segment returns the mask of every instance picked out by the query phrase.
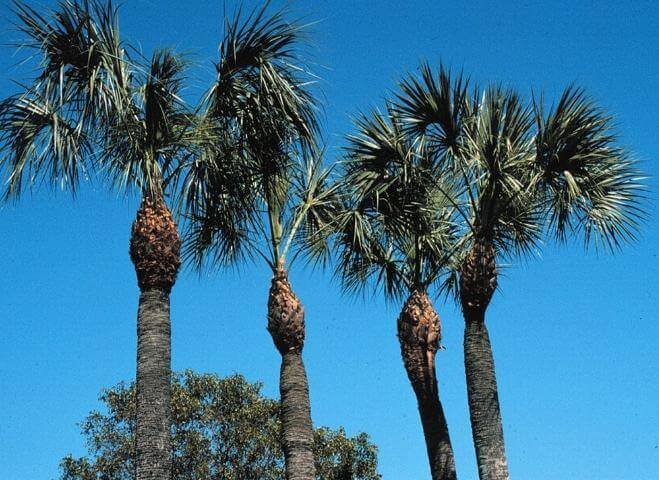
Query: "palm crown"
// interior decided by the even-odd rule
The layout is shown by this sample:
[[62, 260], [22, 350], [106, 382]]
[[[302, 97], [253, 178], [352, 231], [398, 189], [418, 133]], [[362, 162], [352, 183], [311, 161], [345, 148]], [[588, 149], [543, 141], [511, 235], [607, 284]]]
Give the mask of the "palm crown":
[[490, 244], [498, 254], [509, 257], [529, 254], [537, 247], [545, 232], [561, 240], [582, 233], [586, 242], [613, 249], [634, 238], [641, 212], [642, 178], [634, 162], [617, 143], [611, 120], [579, 88], [567, 87], [556, 106], [546, 111], [541, 98], [526, 104], [516, 92], [494, 85], [483, 90], [469, 87], [469, 82], [441, 67], [437, 75], [424, 63], [420, 75], [405, 78], [388, 104], [386, 113], [363, 115], [355, 122], [357, 133], [349, 136], [342, 184], [347, 198], [338, 228], [341, 257], [339, 272], [347, 289], [362, 287], [371, 277], [390, 295], [400, 294], [406, 288], [430, 285], [444, 275], [443, 288], [457, 287], [457, 270], [474, 241]]
[[42, 178], [74, 189], [82, 175], [98, 169], [122, 189], [135, 185], [144, 192], [161, 193], [165, 182], [176, 163], [195, 142], [192, 118], [179, 96], [184, 76], [185, 61], [167, 49], [155, 52], [150, 62], [134, 61], [120, 39], [117, 11], [111, 2], [61, 0], [48, 20], [26, 5], [15, 3], [15, 10], [20, 19], [19, 28], [26, 36], [25, 46], [34, 49], [39, 57], [39, 75], [18, 94], [4, 100], [0, 109], [3, 157], [1, 161], [8, 174], [7, 196], [19, 195], [24, 184], [32, 184]]
[[460, 186], [460, 195], [452, 202], [462, 218], [466, 235], [493, 243], [497, 251], [503, 254], [529, 253], [546, 231], [564, 241], [568, 235], [583, 233], [586, 241], [613, 248], [633, 239], [642, 211], [639, 206], [642, 188], [641, 176], [632, 159], [617, 143], [611, 119], [579, 88], [567, 87], [556, 106], [545, 112], [543, 98], [525, 104], [516, 92], [497, 86], [469, 90], [462, 80], [451, 83], [450, 73], [443, 69], [435, 77], [427, 65], [422, 65], [420, 78], [410, 77], [402, 82], [395, 103], [419, 141], [429, 143], [441, 167], [441, 176], [451, 176]]
[[457, 242], [454, 210], [450, 202], [451, 185], [435, 181], [436, 160], [427, 144], [416, 140], [410, 133], [402, 116], [390, 106], [385, 113], [377, 112], [359, 117], [356, 122], [357, 133], [348, 138], [343, 183], [343, 212], [333, 221], [333, 228], [338, 231], [337, 243], [340, 253], [338, 271], [346, 288], [352, 290], [362, 288], [370, 278], [390, 297], [399, 297], [415, 289], [425, 290], [437, 280], [446, 270], [454, 246]]
[[181, 176], [181, 204], [188, 220], [186, 255], [199, 267], [207, 260], [217, 266], [229, 264], [244, 255], [259, 254], [275, 270], [293, 247], [300, 247], [295, 255], [303, 251], [315, 258], [324, 258], [327, 246], [317, 234], [320, 225], [331, 212], [335, 193], [328, 181], [331, 172], [323, 167], [316, 141], [318, 131], [317, 107], [308, 86], [312, 78], [299, 56], [297, 46], [303, 38], [304, 25], [284, 21], [284, 10], [266, 16], [267, 4], [247, 16], [239, 12], [225, 25], [225, 36], [220, 46], [220, 58], [216, 66], [217, 78], [201, 105], [200, 126], [210, 133], [196, 156], [187, 163]]

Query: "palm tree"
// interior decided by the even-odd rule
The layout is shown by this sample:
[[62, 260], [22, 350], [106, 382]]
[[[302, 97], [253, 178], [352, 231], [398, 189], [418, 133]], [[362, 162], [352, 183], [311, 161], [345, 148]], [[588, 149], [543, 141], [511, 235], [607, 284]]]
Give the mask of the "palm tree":
[[302, 358], [305, 337], [304, 308], [290, 286], [287, 272], [295, 258], [302, 254], [311, 259], [320, 260], [327, 254], [327, 244], [317, 233], [320, 225], [330, 216], [335, 204], [335, 189], [327, 187], [329, 171], [323, 170], [316, 149], [317, 122], [315, 101], [307, 87], [309, 76], [298, 58], [304, 25], [286, 22], [284, 9], [269, 15], [267, 3], [246, 16], [240, 10], [225, 26], [225, 35], [220, 47], [220, 59], [216, 66], [217, 78], [201, 106], [199, 127], [206, 132], [207, 141], [181, 172], [180, 179], [181, 204], [188, 222], [184, 254], [200, 269], [207, 263], [220, 267], [248, 258], [263, 258], [273, 274], [268, 300], [268, 330], [282, 358], [280, 384], [284, 449], [287, 480], [314, 479], [313, 435], [307, 377]]
[[349, 135], [344, 174], [341, 179], [345, 206], [334, 225], [340, 257], [338, 273], [346, 290], [353, 291], [374, 284], [390, 299], [406, 299], [397, 322], [399, 342], [404, 365], [416, 396], [424, 433], [432, 478], [436, 480], [456, 479], [454, 457], [445, 416], [439, 397], [435, 358], [441, 339], [440, 319], [427, 292], [449, 269], [449, 262], [457, 245], [457, 232], [453, 209], [446, 194], [450, 187], [439, 188], [434, 171], [436, 164], [432, 149], [409, 133], [409, 125], [390, 107], [385, 114], [377, 112], [361, 116], [356, 122], [357, 134]]
[[401, 83], [395, 109], [414, 127], [415, 137], [437, 149], [441, 179], [452, 178], [456, 195], [448, 194], [462, 220], [465, 253], [456, 260], [460, 265], [447, 284], [456, 288], [465, 321], [464, 351], [470, 416], [480, 478], [484, 480], [496, 480], [509, 478], [491, 344], [485, 322], [485, 313], [498, 284], [498, 258], [515, 258], [533, 253], [545, 233], [564, 240], [583, 233], [586, 245], [593, 243], [613, 250], [633, 239], [643, 214], [639, 206], [642, 185], [636, 164], [616, 142], [611, 119], [579, 89], [570, 87], [565, 90], [556, 106], [545, 114], [542, 99], [525, 104], [514, 91], [495, 86], [481, 91], [475, 88], [470, 98], [463, 89], [452, 89], [442, 68], [436, 77], [427, 65], [422, 65], [420, 77], [410, 77]]
[[170, 421], [170, 325], [169, 298], [180, 264], [180, 241], [176, 226], [165, 200], [168, 176], [179, 160], [195, 144], [193, 120], [180, 99], [185, 63], [169, 50], [157, 51], [144, 68], [131, 61], [120, 39], [117, 12], [111, 2], [60, 0], [57, 9], [44, 15], [21, 3], [14, 3], [20, 29], [27, 37], [26, 47], [33, 48], [40, 57], [39, 75], [24, 91], [5, 100], [0, 111], [0, 126], [3, 154], [1, 162], [8, 175], [7, 197], [19, 196], [24, 184], [33, 184], [41, 177], [74, 189], [80, 177], [95, 170], [102, 174], [121, 192], [137, 187], [142, 197], [130, 238], [130, 256], [135, 268], [140, 293], [137, 323], [137, 412], [136, 431], [137, 459], [136, 472], [138, 480], [170, 478], [171, 474]]

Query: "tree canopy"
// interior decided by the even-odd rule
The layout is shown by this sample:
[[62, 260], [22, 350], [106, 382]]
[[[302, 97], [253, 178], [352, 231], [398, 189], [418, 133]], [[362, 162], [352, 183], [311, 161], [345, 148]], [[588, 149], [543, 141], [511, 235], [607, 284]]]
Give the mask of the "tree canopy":
[[[173, 475], [175, 480], [217, 479], [228, 480], [248, 479], [279, 480], [284, 479], [284, 458], [280, 443], [281, 427], [278, 401], [263, 396], [261, 383], [251, 383], [238, 374], [224, 378], [211, 374], [199, 374], [189, 370], [172, 376], [172, 417]], [[69, 454], [61, 462], [61, 480], [134, 480], [135, 458], [135, 385], [121, 383], [102, 392], [99, 399], [105, 404], [106, 412], [92, 411], [80, 425], [88, 450], [87, 455], [77, 458]], [[377, 472], [377, 449], [365, 432], [349, 438], [342, 427], [336, 430], [322, 427], [314, 431], [317, 480], [376, 480], [382, 478]]]

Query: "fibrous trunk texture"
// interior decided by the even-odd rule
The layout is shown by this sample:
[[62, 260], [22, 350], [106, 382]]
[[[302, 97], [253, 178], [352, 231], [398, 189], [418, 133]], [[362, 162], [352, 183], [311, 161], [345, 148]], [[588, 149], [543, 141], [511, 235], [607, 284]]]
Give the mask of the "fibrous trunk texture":
[[180, 241], [174, 221], [162, 198], [144, 198], [133, 225], [130, 247], [130, 255], [134, 264], [141, 292], [137, 323], [138, 346], [137, 352], [136, 399], [136, 445], [137, 451], [136, 480], [170, 480], [172, 473], [171, 427], [171, 332], [169, 296], [180, 265]]
[[460, 278], [459, 282], [461, 303], [464, 312], [470, 312], [485, 311], [497, 286], [497, 273], [495, 252], [491, 244], [481, 241], [476, 241], [463, 263], [460, 270]]
[[304, 310], [302, 304], [292, 290], [285, 271], [280, 264], [273, 278], [268, 298], [268, 329], [278, 350], [282, 356], [280, 376], [280, 385], [283, 443], [285, 458], [286, 480], [315, 480], [315, 466], [313, 454], [313, 428], [311, 419], [308, 381], [301, 355], [305, 336]]
[[181, 242], [176, 225], [168, 208], [161, 196], [144, 196], [132, 229], [132, 233], [130, 245], [130, 256], [136, 271], [139, 288], [143, 291], [150, 288], [157, 288], [164, 291], [169, 292], [174, 284], [180, 265], [180, 250]]
[[493, 356], [488, 333], [485, 323], [485, 312], [497, 285], [497, 273], [495, 252], [491, 244], [484, 242], [476, 242], [462, 265], [460, 276], [460, 294], [465, 324], [464, 351], [468, 398], [473, 439], [475, 447], [480, 480], [505, 480], [509, 479], [500, 409]]
[[435, 369], [435, 357], [441, 338], [440, 320], [426, 292], [414, 291], [408, 298], [398, 319], [398, 335], [403, 361], [418, 402], [418, 406], [424, 433], [432, 478], [434, 480], [456, 480], [456, 474], [453, 451], [449, 435], [447, 423], [439, 397], [437, 379]]
[[171, 479], [172, 457], [170, 431], [171, 405], [170, 378], [171, 372], [169, 294], [159, 289], [150, 289], [141, 292], [138, 314], [138, 340], [136, 390], [136, 442], [137, 454], [136, 479], [141, 480]]

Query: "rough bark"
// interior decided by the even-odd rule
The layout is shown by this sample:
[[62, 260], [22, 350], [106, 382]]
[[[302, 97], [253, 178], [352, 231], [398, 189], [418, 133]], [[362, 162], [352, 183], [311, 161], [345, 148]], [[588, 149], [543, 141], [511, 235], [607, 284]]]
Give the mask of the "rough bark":
[[304, 310], [302, 304], [292, 290], [285, 270], [279, 265], [273, 278], [270, 290], [268, 304], [268, 329], [275, 345], [282, 357], [280, 376], [280, 385], [283, 443], [286, 475], [286, 480], [315, 480], [315, 466], [313, 452], [313, 428], [311, 419], [309, 394], [307, 376], [301, 356], [305, 337]]
[[171, 406], [170, 378], [171, 369], [169, 293], [156, 289], [150, 289], [141, 292], [138, 314], [138, 338], [136, 392], [136, 442], [137, 454], [136, 477], [139, 480], [171, 479], [172, 458], [170, 432]]
[[301, 353], [291, 350], [282, 355], [280, 378], [281, 412], [282, 416], [283, 442], [287, 480], [315, 480], [315, 466], [313, 452], [313, 428], [310, 413], [310, 404], [306, 371], [302, 360]]
[[495, 251], [491, 245], [485, 242], [476, 242], [461, 268], [460, 283], [460, 293], [465, 325], [464, 350], [468, 399], [472, 431], [480, 480], [508, 480], [509, 476], [505, 447], [493, 356], [488, 333], [485, 323], [485, 313], [497, 285], [497, 275]]
[[444, 412], [439, 398], [438, 385], [435, 368], [435, 357], [441, 338], [440, 320], [427, 294], [420, 291], [414, 291], [407, 300], [398, 319], [398, 335], [404, 365], [416, 396], [425, 438], [432, 480], [456, 480], [456, 474], [453, 451]]
[[508, 480], [509, 474], [505, 451], [503, 431], [492, 350], [487, 329], [483, 321], [476, 318], [468, 318], [466, 322], [464, 344], [468, 399], [473, 439], [475, 447], [480, 480]]
[[136, 402], [136, 447], [137, 451], [136, 480], [170, 480], [172, 475], [171, 425], [171, 333], [169, 295], [175, 281], [180, 264], [180, 241], [174, 220], [161, 197], [143, 199], [132, 229], [130, 255], [134, 264], [141, 293], [138, 312], [137, 325], [138, 346], [137, 351]]

